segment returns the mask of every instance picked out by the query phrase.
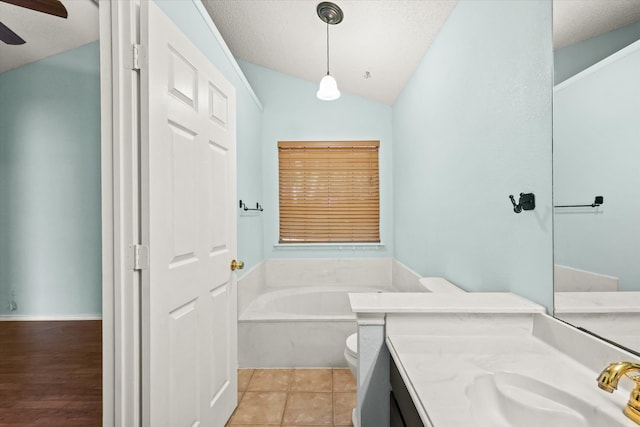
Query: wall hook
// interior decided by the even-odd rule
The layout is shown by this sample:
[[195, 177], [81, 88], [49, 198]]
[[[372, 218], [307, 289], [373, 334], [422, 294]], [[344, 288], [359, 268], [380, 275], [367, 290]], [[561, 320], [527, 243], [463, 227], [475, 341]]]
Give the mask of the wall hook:
[[513, 195], [509, 195], [509, 197], [512, 203], [514, 212], [516, 213], [520, 213], [522, 211], [522, 207], [518, 204], [516, 204], [515, 199]]
[[258, 211], [262, 212], [263, 210], [262, 206], [257, 202], [256, 203], [256, 208], [248, 208], [246, 204], [241, 200], [239, 202], [239, 208], [244, 210], [245, 211]]
[[520, 193], [519, 202], [516, 204], [515, 198], [513, 195], [509, 195], [509, 199], [511, 200], [513, 207], [513, 211], [516, 213], [520, 213], [524, 210], [531, 210], [535, 209], [535, 197], [533, 193]]

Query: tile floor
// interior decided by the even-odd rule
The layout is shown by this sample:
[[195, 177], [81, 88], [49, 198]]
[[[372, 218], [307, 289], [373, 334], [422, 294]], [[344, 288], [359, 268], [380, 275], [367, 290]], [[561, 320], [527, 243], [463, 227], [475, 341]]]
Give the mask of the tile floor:
[[239, 404], [227, 425], [231, 427], [268, 427], [278, 426], [287, 427], [310, 426], [352, 426], [351, 413], [356, 403], [356, 380], [348, 369], [241, 369], [238, 376]]

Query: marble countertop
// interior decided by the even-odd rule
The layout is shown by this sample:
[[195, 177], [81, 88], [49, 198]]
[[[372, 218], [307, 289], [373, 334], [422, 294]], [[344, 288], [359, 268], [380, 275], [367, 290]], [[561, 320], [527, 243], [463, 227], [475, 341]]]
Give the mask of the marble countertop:
[[[484, 377], [478, 384], [485, 385], [495, 377], [483, 376], [503, 372], [498, 378], [517, 378], [524, 385], [518, 389], [523, 399], [554, 401], [539, 394], [531, 393], [529, 387], [544, 387], [538, 390], [555, 390], [556, 396], [570, 396], [573, 402], [580, 402], [584, 416], [605, 425], [639, 427], [621, 413], [629, 397], [630, 385], [621, 383], [618, 391], [612, 394], [599, 390], [596, 380], [599, 373], [610, 363], [620, 360], [640, 362], [640, 358], [588, 335], [567, 324], [545, 314], [545, 308], [515, 294], [508, 293], [350, 293], [349, 298], [353, 312], [358, 315], [358, 320], [382, 315], [382, 322], [369, 325], [384, 325], [384, 340], [391, 356], [396, 363], [425, 426], [434, 427], [483, 427], [514, 424], [501, 418], [496, 424], [482, 417], [496, 417], [496, 412], [486, 409], [492, 405], [503, 406], [503, 401], [485, 401], [485, 388], [470, 388], [479, 377]], [[511, 407], [511, 413], [520, 411]], [[375, 334], [370, 334], [371, 339], [375, 340]], [[557, 421], [555, 411], [552, 420]]]
[[554, 310], [556, 314], [569, 313], [640, 313], [640, 292], [634, 291], [618, 291], [616, 292], [558, 292], [554, 293]]
[[348, 293], [353, 313], [545, 313], [545, 308], [513, 293], [502, 292], [470, 293], [431, 293], [427, 292], [421, 293], [395, 292], [397, 293]]
[[500, 372], [515, 372], [555, 386], [584, 400], [594, 404], [594, 410], [614, 414], [623, 426], [638, 427], [633, 422], [625, 418], [621, 412], [628, 398], [628, 393], [620, 392], [609, 395], [598, 388], [595, 379], [598, 374], [538, 338], [531, 336], [435, 336], [399, 334], [387, 337], [386, 343], [403, 376], [425, 425], [439, 427], [487, 427], [472, 415], [472, 403], [468, 396], [468, 388], [479, 375]]

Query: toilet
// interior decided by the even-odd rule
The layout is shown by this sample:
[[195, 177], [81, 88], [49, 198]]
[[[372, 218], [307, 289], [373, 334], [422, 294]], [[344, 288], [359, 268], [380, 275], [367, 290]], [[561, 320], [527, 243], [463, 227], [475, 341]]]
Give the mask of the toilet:
[[[347, 337], [345, 345], [344, 356], [349, 368], [353, 375], [357, 378], [358, 356], [358, 333], [353, 333]], [[352, 423], [354, 427], [359, 427], [356, 408], [354, 408], [352, 412]]]
[[347, 337], [345, 346], [344, 355], [346, 361], [354, 377], [357, 377], [358, 357], [358, 337], [357, 333], [353, 333]]

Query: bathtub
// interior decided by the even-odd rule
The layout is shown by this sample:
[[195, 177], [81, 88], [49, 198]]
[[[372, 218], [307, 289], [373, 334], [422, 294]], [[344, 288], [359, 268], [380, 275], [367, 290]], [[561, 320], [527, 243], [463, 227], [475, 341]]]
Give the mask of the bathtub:
[[238, 281], [239, 311], [238, 336], [238, 359], [240, 368], [348, 367], [343, 355], [346, 337], [357, 331], [357, 325], [348, 300], [348, 293], [359, 292], [376, 292], [427, 291], [420, 283], [417, 275], [390, 258], [362, 260], [268, 260]]
[[347, 367], [343, 354], [346, 337], [357, 331], [356, 319], [349, 304], [348, 292], [375, 292], [394, 291], [392, 286], [380, 288], [357, 286], [315, 286], [275, 290], [261, 295], [249, 304], [239, 317], [239, 367], [265, 368], [300, 367]]
[[248, 321], [256, 319], [265, 320], [303, 320], [307, 321], [348, 320], [355, 320], [355, 316], [352, 312], [347, 294], [351, 292], [377, 292], [394, 291], [393, 287], [380, 288], [357, 286], [313, 286], [300, 288], [290, 288], [272, 291], [261, 295], [253, 301], [243, 312], [240, 321]]

